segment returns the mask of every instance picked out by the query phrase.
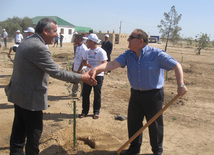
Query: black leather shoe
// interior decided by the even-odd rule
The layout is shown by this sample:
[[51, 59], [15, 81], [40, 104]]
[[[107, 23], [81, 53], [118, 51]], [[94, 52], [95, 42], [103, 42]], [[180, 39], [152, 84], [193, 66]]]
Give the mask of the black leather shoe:
[[119, 154], [122, 155], [138, 155], [136, 154], [140, 153], [140, 149], [134, 149], [136, 150], [132, 149], [127, 149], [129, 150], [124, 150]]

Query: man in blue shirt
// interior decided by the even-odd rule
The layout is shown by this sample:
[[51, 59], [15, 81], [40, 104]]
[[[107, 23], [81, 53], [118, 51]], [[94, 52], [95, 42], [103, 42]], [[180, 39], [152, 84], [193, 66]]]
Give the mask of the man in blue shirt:
[[57, 36], [55, 36], [54, 39], [54, 43], [53, 47], [55, 47], [55, 44], [57, 48], [58, 46], [58, 41], [59, 37]]
[[[163, 85], [164, 87], [164, 70], [169, 70], [173, 69], [175, 71], [175, 75], [177, 82], [177, 93], [181, 96], [187, 92], [187, 88], [184, 84], [182, 66], [174, 59], [169, 55], [163, 51], [159, 49], [148, 46], [148, 36], [143, 30], [139, 29], [135, 29], [129, 37], [128, 40], [129, 44], [128, 48], [130, 49], [116, 58], [115, 60], [107, 63], [102, 64], [92, 69], [91, 74], [93, 77], [102, 71], [106, 71], [115, 69], [119, 67], [123, 67], [127, 66], [128, 77], [131, 87], [131, 95], [129, 103], [128, 112], [128, 126], [129, 138], [133, 136], [143, 125], [143, 120], [145, 115], [147, 121], [151, 119], [155, 114], [159, 112], [162, 108], [164, 96]], [[150, 142], [154, 155], [161, 155], [163, 151], [162, 145], [163, 141], [163, 117], [162, 115], [154, 121], [149, 127]], [[142, 142], [142, 133], [132, 142], [128, 150], [125, 150], [120, 153], [123, 155], [131, 155], [139, 153]]]

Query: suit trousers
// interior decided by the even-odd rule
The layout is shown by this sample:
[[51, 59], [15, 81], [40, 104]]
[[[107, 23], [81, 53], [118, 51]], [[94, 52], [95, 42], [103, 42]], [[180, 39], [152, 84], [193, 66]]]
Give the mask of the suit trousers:
[[[128, 126], [129, 138], [133, 136], [139, 129], [143, 127], [143, 121], [144, 117], [146, 118], [147, 122], [157, 113], [162, 109], [163, 102], [164, 96], [164, 92], [163, 88], [159, 89], [155, 89], [147, 91], [142, 91], [131, 89], [131, 95], [129, 103], [128, 112]], [[163, 117], [161, 114], [149, 127], [149, 131], [150, 143], [152, 147], [152, 150], [155, 155], [161, 155], [163, 151], [162, 145], [163, 141]], [[130, 148], [137, 149], [139, 149], [142, 143], [142, 132], [131, 144]]]
[[82, 113], [83, 113], [87, 115], [89, 111], [90, 103], [90, 95], [92, 88], [93, 87], [94, 91], [94, 97], [93, 112], [94, 114], [98, 114], [100, 113], [101, 103], [101, 90], [104, 78], [103, 76], [96, 76], [97, 84], [96, 86], [92, 86], [89, 85], [85, 83], [83, 83], [83, 89], [82, 96], [83, 94], [82, 105], [82, 109], [83, 107]]
[[[42, 133], [43, 127], [43, 112], [41, 111], [30, 111], [22, 108], [16, 105], [14, 107], [15, 114], [14, 119], [11, 136], [10, 139], [10, 155], [22, 155], [24, 154], [23, 150], [24, 146], [25, 146], [25, 153], [27, 155], [38, 155], [39, 153], [39, 141]], [[25, 137], [27, 141], [25, 145]]]

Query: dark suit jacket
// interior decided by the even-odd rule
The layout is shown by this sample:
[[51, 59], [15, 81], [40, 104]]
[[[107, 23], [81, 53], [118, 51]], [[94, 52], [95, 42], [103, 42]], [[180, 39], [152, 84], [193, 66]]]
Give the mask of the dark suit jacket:
[[54, 78], [75, 83], [81, 81], [81, 74], [79, 74], [59, 69], [58, 65], [54, 62], [48, 49], [43, 40], [38, 34], [35, 34], [25, 40], [18, 46], [14, 61], [13, 73], [12, 76], [11, 81], [6, 90], [6, 94], [8, 97], [8, 101], [12, 102], [17, 105], [25, 109], [33, 111], [38, 111], [47, 109], [48, 106], [47, 101], [47, 97], [48, 83], [49, 75]]
[[108, 40], [109, 41], [104, 41], [102, 44], [101, 48], [103, 48], [106, 52], [108, 57], [110, 54], [111, 54], [113, 46], [113, 44]]

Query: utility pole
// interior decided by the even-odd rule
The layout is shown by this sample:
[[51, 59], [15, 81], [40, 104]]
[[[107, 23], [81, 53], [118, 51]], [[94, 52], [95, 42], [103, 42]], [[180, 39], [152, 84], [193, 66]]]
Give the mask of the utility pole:
[[121, 33], [122, 21], [120, 21], [119, 34]]

